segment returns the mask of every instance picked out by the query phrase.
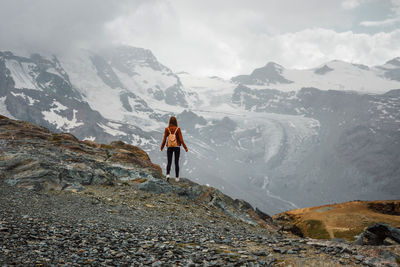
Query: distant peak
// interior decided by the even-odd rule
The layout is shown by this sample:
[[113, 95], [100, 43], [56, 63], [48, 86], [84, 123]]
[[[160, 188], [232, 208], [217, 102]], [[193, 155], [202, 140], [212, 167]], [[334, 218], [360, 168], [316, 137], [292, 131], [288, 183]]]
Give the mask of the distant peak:
[[325, 64], [329, 64], [327, 65], [332, 64], [339, 64], [337, 63], [342, 64], [349, 64], [351, 63], [342, 60], [336, 59], [329, 61]]
[[11, 57], [15, 55], [10, 51], [0, 51], [0, 56], [9, 57]]
[[224, 79], [218, 76], [209, 76], [210, 79], [221, 80], [222, 80]]
[[180, 71], [175, 73], [178, 75], [190, 75], [190, 73], [185, 71]]
[[314, 72], [315, 73], [319, 75], [323, 75], [329, 72], [333, 71], [333, 68], [328, 67], [326, 64], [321, 67], [316, 69]]
[[151, 50], [139, 47], [137, 47], [126, 45], [120, 45], [116, 47], [117, 50], [121, 52], [129, 53], [137, 55], [141, 54], [149, 57], [154, 57], [154, 56]]
[[285, 68], [281, 65], [274, 62], [269, 62], [265, 65], [265, 67], [274, 68], [283, 69]]
[[395, 57], [397, 58], [393, 58], [393, 59], [386, 62], [385, 64], [389, 64], [400, 67], [400, 57]]

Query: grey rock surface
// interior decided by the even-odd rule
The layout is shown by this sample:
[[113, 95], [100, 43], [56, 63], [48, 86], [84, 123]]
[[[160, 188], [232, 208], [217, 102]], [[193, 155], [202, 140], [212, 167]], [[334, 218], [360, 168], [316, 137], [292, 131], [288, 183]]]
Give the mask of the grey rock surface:
[[355, 244], [360, 245], [383, 245], [386, 238], [389, 238], [394, 241], [400, 244], [400, 229], [398, 228], [393, 227], [387, 224], [381, 223], [377, 223], [375, 224], [370, 226], [362, 233], [359, 236], [354, 242]]
[[152, 163], [146, 153], [139, 148], [120, 142], [114, 142], [109, 145], [103, 145], [88, 141], [86, 142], [80, 141], [70, 134], [60, 134], [52, 133], [47, 129], [27, 122], [17, 121], [0, 116], [0, 140], [1, 144], [0, 155], [0, 175], [7, 184], [39, 190], [46, 189], [66, 190], [82, 190], [84, 185], [95, 184], [112, 184], [119, 180], [124, 180], [140, 178], [160, 178], [162, 174], [159, 166]]

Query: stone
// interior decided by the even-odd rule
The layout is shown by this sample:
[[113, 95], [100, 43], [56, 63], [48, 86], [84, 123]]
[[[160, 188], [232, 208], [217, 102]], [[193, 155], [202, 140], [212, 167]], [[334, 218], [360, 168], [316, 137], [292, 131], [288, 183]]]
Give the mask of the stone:
[[353, 257], [355, 258], [355, 259], [360, 262], [364, 259], [364, 257], [360, 255], [357, 255]]
[[139, 184], [138, 188], [141, 190], [150, 192], [158, 194], [165, 193], [167, 194], [168, 193], [172, 191], [172, 188], [170, 184], [165, 181], [161, 179], [151, 179]]
[[279, 248], [275, 247], [273, 249], [274, 252], [277, 252], [281, 254], [286, 254], [287, 250], [283, 248]]
[[400, 229], [391, 226], [387, 224], [380, 223], [376, 223], [376, 224], [369, 226], [364, 232], [360, 234], [354, 242], [354, 244], [361, 245], [380, 245], [384, 244], [384, 239], [389, 238], [396, 242], [400, 244]]

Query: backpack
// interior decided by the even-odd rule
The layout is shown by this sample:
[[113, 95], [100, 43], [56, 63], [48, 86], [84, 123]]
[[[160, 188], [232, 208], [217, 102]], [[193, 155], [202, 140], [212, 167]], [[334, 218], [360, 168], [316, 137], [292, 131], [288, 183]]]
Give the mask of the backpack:
[[178, 147], [177, 136], [176, 138], [176, 133], [178, 129], [177, 127], [175, 131], [173, 134], [172, 134], [169, 128], [168, 128], [170, 135], [169, 133], [167, 144], [168, 147]]

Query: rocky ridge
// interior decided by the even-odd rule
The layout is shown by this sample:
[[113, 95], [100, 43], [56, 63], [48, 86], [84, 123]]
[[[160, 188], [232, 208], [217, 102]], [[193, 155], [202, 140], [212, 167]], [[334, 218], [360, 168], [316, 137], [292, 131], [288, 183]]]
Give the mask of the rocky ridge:
[[196, 201], [209, 203], [218, 207], [230, 216], [254, 225], [259, 224], [272, 227], [271, 218], [258, 209], [254, 210], [250, 204], [242, 200], [233, 199], [214, 188], [197, 184], [186, 179], [178, 185], [173, 186], [162, 179], [162, 172], [159, 166], [152, 163], [146, 152], [135, 146], [119, 141], [112, 142], [108, 145], [100, 144], [90, 141], [80, 141], [70, 134], [64, 133], [52, 133], [47, 129], [28, 122], [12, 120], [0, 115], [0, 141], [2, 146], [0, 153], [0, 174], [3, 180], [10, 185], [39, 190], [43, 189], [60, 191], [61, 190], [80, 191], [84, 190], [84, 186], [93, 184], [112, 185], [118, 182], [130, 180], [138, 181], [140, 190], [156, 193], [172, 193]]
[[320, 241], [296, 237], [284, 232], [278, 232], [270, 217], [241, 200], [235, 200], [208, 186], [202, 186], [185, 179], [180, 183], [163, 181], [161, 169], [151, 162], [147, 154], [139, 148], [120, 142], [113, 142], [109, 145], [99, 144], [89, 141], [80, 141], [69, 134], [55, 134], [31, 123], [11, 120], [1, 115], [0, 120], [1, 163], [0, 170], [0, 261], [2, 266], [15, 265], [72, 266], [85, 265], [188, 266], [314, 266], [323, 264], [353, 266], [395, 266], [400, 253], [398, 246], [375, 247], [371, 246], [357, 246], [344, 242]]

